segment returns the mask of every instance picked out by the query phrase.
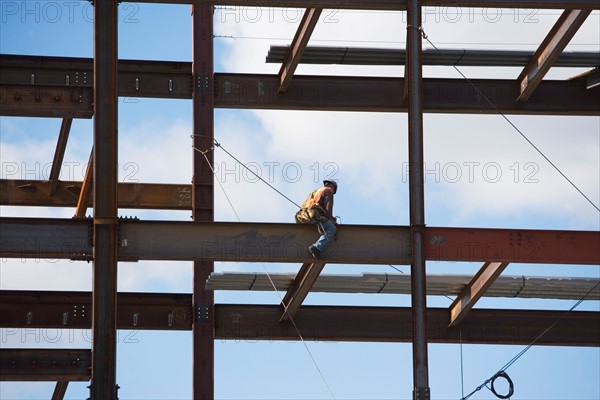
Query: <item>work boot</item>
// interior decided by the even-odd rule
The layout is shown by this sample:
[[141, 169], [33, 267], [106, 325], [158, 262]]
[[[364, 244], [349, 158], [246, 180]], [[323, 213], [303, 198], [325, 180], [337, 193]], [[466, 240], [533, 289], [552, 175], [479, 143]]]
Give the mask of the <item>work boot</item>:
[[320, 255], [320, 250], [313, 245], [312, 244], [309, 248], [309, 250], [313, 258], [318, 259], [319, 259]]

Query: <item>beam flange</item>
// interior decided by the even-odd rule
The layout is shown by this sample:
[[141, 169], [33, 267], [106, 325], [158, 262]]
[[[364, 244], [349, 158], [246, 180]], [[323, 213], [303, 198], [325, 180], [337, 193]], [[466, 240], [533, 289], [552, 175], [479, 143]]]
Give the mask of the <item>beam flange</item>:
[[304, 263], [301, 267], [292, 284], [288, 290], [281, 303], [284, 309], [284, 312], [279, 321], [287, 321], [294, 318], [301, 306], [304, 300], [312, 288], [319, 276], [325, 265], [325, 263], [319, 262], [312, 262], [310, 263]]
[[91, 351], [86, 349], [10, 349], [2, 348], [0, 351], [0, 381], [88, 381], [91, 377]]
[[460, 323], [462, 320], [500, 275], [509, 263], [493, 262], [486, 262], [473, 278], [460, 293], [450, 306], [450, 326], [454, 326]]
[[279, 74], [280, 82], [278, 93], [284, 92], [287, 90], [304, 51], [317, 24], [323, 8], [307, 8], [300, 23], [286, 56], [283, 61]]
[[522, 102], [526, 102], [531, 96], [539, 85], [546, 74], [572, 38], [590, 14], [592, 10], [584, 10], [566, 9], [550, 31], [534, 54], [532, 58], [520, 74], [518, 78], [520, 92], [517, 101]]

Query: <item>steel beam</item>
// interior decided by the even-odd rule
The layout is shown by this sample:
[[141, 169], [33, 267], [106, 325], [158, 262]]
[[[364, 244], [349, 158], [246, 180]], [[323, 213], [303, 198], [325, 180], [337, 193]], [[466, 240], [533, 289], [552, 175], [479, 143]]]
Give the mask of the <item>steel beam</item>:
[[280, 85], [278, 93], [281, 93], [286, 91], [290, 83], [304, 51], [317, 24], [323, 8], [307, 8], [305, 12], [287, 53], [282, 63], [280, 71], [279, 70]]
[[600, 232], [547, 230], [464, 228], [451, 228], [427, 227], [425, 237], [427, 260], [450, 261], [488, 261], [522, 263], [578, 264], [600, 265], [600, 251], [598, 247], [600, 240]]
[[[42, 90], [46, 88], [60, 88], [88, 93], [88, 97], [82, 97], [80, 108], [88, 104], [88, 117], [91, 117], [92, 107], [92, 98], [91, 89], [94, 85], [93, 64], [93, 58], [56, 57], [15, 55], [0, 55], [0, 87], [16, 85], [18, 87]], [[191, 99], [193, 90], [192, 77], [192, 65], [188, 62], [156, 61], [146, 60], [118, 60], [118, 85], [117, 89], [119, 96], [125, 97]]]
[[[407, 112], [407, 105], [403, 98], [404, 78], [349, 77], [329, 76], [296, 76], [285, 93], [278, 95], [279, 81], [277, 75], [245, 74], [215, 74], [215, 106], [221, 108], [244, 109], [262, 109], [339, 111]], [[527, 103], [516, 102], [519, 91], [515, 80], [457, 79], [430, 78], [423, 80], [423, 111], [430, 113], [465, 113], [496, 114], [500, 112], [508, 114], [541, 115], [600, 115], [600, 97], [596, 89], [588, 90], [585, 81], [574, 80], [568, 81], [543, 81]]]
[[[192, 9], [192, 48], [194, 87], [192, 104], [193, 120], [193, 169], [192, 212], [193, 224], [204, 224], [214, 222], [214, 180], [213, 169], [214, 162], [213, 151], [207, 151], [214, 146], [214, 92], [213, 19], [214, 5], [210, 3], [202, 4], [196, 0]], [[206, 281], [214, 269], [214, 261], [206, 259], [195, 259], [193, 269], [193, 304], [195, 317], [193, 323], [193, 359], [192, 382], [194, 399], [214, 399], [214, 341], [215, 337], [214, 326], [214, 292], [205, 288]]]
[[66, 391], [68, 387], [69, 381], [58, 381], [55, 387], [51, 400], [63, 400], [66, 393]]
[[[310, 306], [304, 305], [294, 320], [305, 340], [334, 341], [407, 342], [412, 341], [412, 326], [411, 309], [394, 307]], [[473, 309], [462, 322], [460, 328], [448, 327], [449, 317], [447, 308], [428, 308], [426, 332], [429, 343], [459, 343], [462, 332], [462, 343], [527, 345], [542, 332], [564, 315], [564, 311]], [[0, 291], [0, 327], [7, 328], [5, 335], [20, 335], [18, 328], [38, 329], [43, 328], [66, 328], [89, 329], [91, 325], [88, 308], [83, 318], [81, 304], [91, 304], [91, 292], [42, 292]], [[190, 294], [119, 293], [119, 329], [191, 330], [192, 299]], [[298, 340], [297, 333], [289, 322], [279, 322], [282, 308], [278, 305], [251, 305], [217, 304], [215, 308], [215, 339], [230, 340]], [[600, 346], [600, 312], [573, 311], [568, 314], [539, 340], [535, 345], [580, 346]], [[63, 325], [64, 312], [69, 313], [68, 325]], [[138, 312], [138, 326], [133, 326], [134, 312]], [[172, 311], [172, 317], [166, 318], [168, 309]], [[173, 326], [169, 326], [165, 321], [173, 321]], [[147, 324], [148, 319], [156, 322]]]
[[60, 130], [51, 170], [49, 177], [51, 183], [49, 193], [50, 196], [55, 196], [58, 185], [60, 174], [69, 135], [73, 119], [71, 118], [63, 118]]
[[6, 84], [2, 83], [0, 86], [0, 116], [56, 117], [57, 118], [91, 118], [93, 114], [93, 88], [77, 87], [55, 86], [23, 84]]
[[[120, 220], [119, 260], [152, 260], [258, 262], [314, 262], [307, 248], [314, 238], [312, 227], [298, 224], [211, 222], [140, 221]], [[597, 245], [600, 240], [600, 232], [592, 231], [542, 230], [426, 227], [424, 242], [427, 260], [483, 262], [493, 260], [501, 262], [599, 265], [600, 253]], [[91, 222], [87, 220], [20, 218], [2, 217], [0, 221], [0, 257], [14, 258], [87, 259], [91, 251]], [[408, 265], [412, 261], [410, 227], [396, 226], [340, 225], [338, 229], [338, 240], [332, 243], [323, 261], [329, 263], [360, 264], [391, 264]]]
[[68, 387], [69, 381], [58, 381], [55, 387], [51, 400], [63, 400], [66, 393], [66, 391]]
[[[523, 298], [578, 300], [585, 296], [587, 300], [600, 300], [600, 278], [554, 277], [512, 275], [510, 276], [500, 276], [483, 295], [488, 297]], [[318, 278], [310, 292], [341, 293], [400, 294], [411, 294], [410, 275], [397, 273], [364, 273], [360, 274], [320, 274]], [[207, 282], [207, 288], [212, 290], [241, 291], [274, 291], [273, 285], [279, 290], [289, 290], [296, 275], [285, 273], [264, 273], [221, 272], [213, 273]], [[447, 274], [435, 275], [427, 274], [427, 295], [432, 296], [457, 296], [461, 294], [462, 290], [472, 279], [472, 275], [463, 275]]]
[[[14, 291], [2, 290], [0, 294], [0, 328], [20, 328], [67, 329], [90, 329], [92, 324], [92, 297], [90, 292], [28, 291]], [[117, 328], [124, 330], [190, 330], [193, 317], [190, 294], [136, 293], [117, 293]], [[7, 337], [18, 334], [15, 330], [6, 332]]]
[[90, 350], [82, 349], [10, 349], [2, 348], [0, 351], [0, 381], [88, 381], [91, 377], [90, 371], [91, 363], [91, 354]]
[[[334, 111], [338, 110], [403, 112], [408, 109], [403, 97], [404, 79], [397, 78], [341, 77], [329, 76], [295, 76], [293, 82], [285, 93], [278, 95], [280, 81], [278, 75], [215, 74], [215, 107], [226, 108], [318, 110]], [[528, 102], [522, 103], [516, 101], [520, 91], [514, 80], [471, 80], [472, 84], [463, 79], [442, 79], [430, 78], [423, 81], [425, 96], [423, 106], [425, 112], [462, 113], [503, 113], [553, 115], [600, 115], [600, 103], [597, 93], [587, 90], [586, 80], [558, 81], [543, 81]], [[0, 59], [0, 80], [5, 79], [11, 82], [18, 82], [28, 91], [39, 87], [28, 84], [26, 80], [33, 74], [57, 90], [88, 90], [89, 118], [91, 115], [92, 93], [87, 87], [66, 86], [64, 72], [53, 72], [60, 69], [77, 68], [82, 63], [90, 68], [83, 83], [83, 73], [78, 70], [67, 75], [71, 77], [68, 85], [75, 85], [73, 76], [79, 76], [80, 85], [90, 85], [92, 61], [83, 62], [86, 59], [15, 56], [2, 55]], [[131, 68], [137, 68], [133, 77], [124, 76], [124, 67], [120, 67], [120, 82], [127, 81], [134, 88], [128, 91], [119, 90], [121, 96], [176, 98], [191, 98], [191, 63], [160, 63], [160, 68], [156, 67], [153, 61], [135, 61]], [[35, 116], [41, 114], [34, 102], [19, 105], [22, 116]], [[144, 74], [158, 73], [153, 69], [161, 69], [162, 78], [155, 84], [150, 84]], [[60, 117], [68, 117], [69, 112], [64, 112], [52, 105], [51, 109]], [[173, 92], [185, 86], [186, 91], [171, 95], [169, 87], [174, 87]], [[163, 91], [157, 90], [145, 91], [155, 87], [167, 87]], [[493, 106], [483, 99], [480, 92], [492, 101]], [[126, 64], [128, 60], [120, 60], [119, 65]], [[7, 101], [14, 102], [14, 97], [8, 96]]]
[[314, 285], [325, 265], [325, 263], [320, 262], [304, 263], [301, 267], [292, 284], [289, 288], [281, 303], [284, 309], [283, 315], [281, 316], [280, 321], [286, 321], [294, 318], [301, 306], [304, 300]]
[[407, 59], [408, 63], [405, 72], [405, 84], [409, 90], [402, 93], [405, 97], [407, 93], [408, 111], [408, 143], [409, 173], [409, 203], [412, 246], [411, 279], [411, 305], [413, 338], [412, 343], [413, 373], [413, 400], [430, 400], [428, 365], [428, 353], [426, 331], [427, 306], [426, 295], [426, 262], [424, 242], [425, 219], [424, 194], [423, 96], [422, 61], [422, 20], [420, 0], [409, 0], [407, 15]]
[[[305, 306], [293, 321], [305, 340], [328, 341], [407, 342], [413, 341], [411, 308], [377, 307]], [[426, 330], [428, 343], [460, 343], [462, 334], [462, 343], [527, 345], [566, 313], [562, 311], [475, 309], [462, 321], [460, 329], [448, 326], [449, 320], [447, 308], [427, 308]], [[218, 304], [216, 308], [216, 339], [257, 341], [255, 340], [299, 340], [296, 330], [290, 323], [280, 323], [281, 309], [279, 305], [234, 305]], [[537, 341], [535, 345], [586, 346], [600, 347], [600, 312], [570, 312], [555, 326]]]
[[76, 205], [75, 217], [80, 218], [84, 218], [88, 207], [93, 200], [92, 196], [94, 188], [94, 148], [92, 148], [88, 162], [85, 175], [81, 187]]
[[[249, 7], [271, 7], [294, 8], [319, 7], [329, 9], [354, 9], [373, 10], [394, 11], [407, 10], [407, 0], [220, 0], [213, 3], [219, 5]], [[588, 9], [599, 9], [600, 7], [595, 0], [479, 0], [422, 0], [422, 6], [485, 8], [563, 9], [567, 8]], [[132, 2], [151, 3], [190, 4], [195, 0], [134, 0]], [[200, 0], [200, 3], [208, 3], [214, 0]]]
[[520, 93], [516, 101], [525, 102], [529, 99], [541, 82], [543, 78], [553, 65], [556, 60], [590, 14], [592, 10], [580, 10], [568, 9], [564, 11], [536, 51], [530, 61], [525, 67], [517, 79], [519, 83]]
[[88, 166], [89, 170], [93, 169], [94, 243], [93, 254], [92, 331], [93, 339], [91, 400], [117, 400], [116, 378], [116, 344], [117, 316], [116, 305], [118, 248], [117, 243], [117, 229], [118, 135], [117, 63], [118, 57], [118, 0], [95, 1], [94, 8], [94, 131], [93, 164]]
[[478, 300], [485, 294], [487, 290], [497, 279], [509, 263], [491, 262], [487, 262], [482, 267], [456, 298], [450, 306], [450, 326], [455, 326], [462, 320], [473, 307]]
[[[76, 181], [57, 181], [55, 196], [47, 196], [52, 183], [48, 181], [30, 180], [5, 180], [0, 180], [0, 205], [22, 206], [59, 207], [76, 207], [83, 183]], [[191, 210], [191, 185], [187, 184], [123, 183], [118, 183], [118, 207], [132, 209]], [[87, 208], [92, 206], [91, 196], [88, 196]]]
[[[395, 48], [373, 48], [334, 46], [307, 46], [299, 62], [303, 64], [371, 65], [406, 65], [406, 50]], [[534, 55], [534, 51], [499, 50], [458, 49], [424, 49], [422, 53], [422, 65], [451, 66], [483, 66], [487, 67], [508, 66], [516, 66], [525, 67]], [[600, 52], [562, 52], [554, 63], [554, 67], [574, 67], [581, 68], [596, 67], [600, 62]], [[266, 58], [266, 63], [282, 63], [291, 46], [271, 45]]]

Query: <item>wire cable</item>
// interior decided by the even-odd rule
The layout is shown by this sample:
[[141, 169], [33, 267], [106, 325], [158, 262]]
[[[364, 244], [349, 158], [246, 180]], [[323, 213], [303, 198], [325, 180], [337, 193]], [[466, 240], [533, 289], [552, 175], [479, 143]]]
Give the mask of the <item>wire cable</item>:
[[[496, 112], [512, 127], [519, 133], [521, 137], [529, 143], [557, 172], [575, 189], [600, 213], [600, 208], [570, 179], [563, 173], [559, 167], [555, 164], [531, 141], [508, 117], [480, 90], [456, 65], [451, 65], [469, 84], [489, 105], [493, 107]], [[421, 27], [417, 28], [421, 33], [423, 38], [437, 51], [441, 53], [441, 50], [430, 40]]]
[[[523, 349], [502, 367], [490, 378], [489, 378], [474, 390], [466, 396], [462, 396], [461, 400], [467, 400], [478, 391], [485, 387], [492, 391], [498, 398], [510, 398], [500, 396], [496, 393], [493, 384], [496, 379], [500, 377], [506, 379], [509, 384], [509, 393], [511, 396], [514, 391], [514, 386], [505, 371], [517, 361], [521, 357], [539, 340], [549, 331], [555, 326], [564, 318], [581, 304], [589, 294], [593, 292], [596, 288], [600, 286], [600, 282], [599, 282], [593, 287], [568, 310], [564, 313], [553, 323], [541, 333]], [[491, 388], [486, 385], [491, 382], [492, 384]]]
[[[333, 392], [315, 358], [291, 315], [288, 314], [287, 305], [283, 303], [283, 299], [264, 263], [261, 264], [276, 294], [279, 298], [280, 302], [284, 309], [284, 312], [288, 317], [316, 369], [332, 399], [336, 399]], [[257, 175], [226, 150], [215, 140], [212, 147], [204, 151], [192, 146], [192, 148], [202, 154], [213, 173], [216, 178], [216, 172], [206, 154], [211, 151], [214, 151], [214, 147], [220, 147], [228, 154], [238, 162], [249, 170], [266, 183], [262, 178]], [[217, 179], [216, 179], [219, 184], [224, 194], [238, 221], [241, 222], [241, 218], [237, 212], [219, 179]], [[274, 189], [287, 199], [287, 196], [286, 196], [269, 184]]]

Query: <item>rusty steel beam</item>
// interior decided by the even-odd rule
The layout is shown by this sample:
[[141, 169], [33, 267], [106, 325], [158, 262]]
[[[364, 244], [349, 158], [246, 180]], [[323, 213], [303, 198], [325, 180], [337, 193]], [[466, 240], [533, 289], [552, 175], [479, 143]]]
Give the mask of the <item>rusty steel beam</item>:
[[[117, 92], [118, 36], [118, 0], [105, 0], [94, 4], [94, 112], [93, 163], [88, 164], [88, 171], [93, 169], [93, 227], [94, 237], [92, 273], [93, 277], [92, 304], [92, 384], [90, 390], [91, 400], [117, 400], [116, 374], [117, 352], [117, 312], [116, 307], [118, 250], [117, 237], [118, 221], [117, 217], [118, 147], [118, 96]], [[82, 188], [82, 199], [85, 192]], [[80, 203], [86, 203], [84, 198]]]
[[[404, 342], [412, 342], [412, 312], [410, 308], [388, 307], [324, 306], [304, 306], [293, 321], [305, 340], [330, 341]], [[475, 309], [463, 320], [460, 329], [448, 327], [449, 317], [447, 308], [428, 308], [426, 326], [427, 339], [429, 343], [460, 343], [462, 334], [462, 343], [527, 345], [566, 313], [562, 311]], [[281, 308], [277, 305], [233, 305], [219, 304], [216, 308], [216, 338], [231, 340], [300, 340], [293, 324], [279, 322]], [[581, 346], [600, 346], [600, 312], [570, 312], [555, 326], [537, 341], [535, 345]]]
[[[57, 181], [55, 196], [47, 196], [52, 183], [48, 181], [30, 180], [11, 180], [1, 179], [0, 184], [0, 205], [24, 206], [59, 207], [76, 207], [83, 182], [73, 181]], [[118, 208], [141, 209], [186, 210], [191, 210], [191, 185], [187, 184], [123, 183], [118, 183]], [[91, 196], [88, 196], [87, 208], [92, 206]]]
[[49, 192], [49, 196], [54, 196], [57, 189], [62, 165], [69, 135], [73, 119], [71, 118], [63, 118], [60, 130], [51, 170], [49, 177], [51, 183]]
[[66, 393], [66, 391], [68, 387], [69, 381], [58, 381], [55, 387], [51, 400], [63, 400]]
[[488, 261], [520, 263], [579, 264], [600, 265], [600, 250], [597, 245], [600, 241], [600, 232], [586, 231], [508, 229], [458, 228], [427, 227], [425, 237], [427, 260], [450, 261]]
[[[192, 261], [196, 260], [246, 262], [282, 262], [301, 263], [314, 261], [307, 249], [314, 237], [313, 227], [296, 224], [213, 222], [152, 221], [140, 221], [120, 220], [120, 239], [119, 260], [165, 260]], [[600, 261], [598, 247], [600, 232], [591, 231], [543, 230], [426, 227], [424, 244], [428, 261], [458, 261], [483, 262], [492, 260], [502, 262], [598, 265]], [[93, 238], [88, 220], [1, 217], [0, 222], [0, 257], [15, 258], [88, 259]], [[322, 262], [352, 264], [390, 264], [409, 265], [412, 259], [411, 251], [410, 228], [404, 226], [339, 225], [338, 240], [330, 244], [331, 248], [324, 255]]]
[[[403, 97], [404, 79], [398, 78], [345, 77], [325, 76], [295, 76], [293, 82], [285, 93], [278, 95], [280, 83], [278, 75], [230, 74], [215, 74], [215, 107], [253, 109], [292, 109], [299, 110], [405, 112], [407, 105]], [[515, 80], [490, 80], [476, 79], [471, 81], [477, 90], [463, 79], [443, 79], [432, 78], [423, 80], [424, 112], [463, 113], [503, 113], [553, 115], [600, 115], [600, 103], [597, 93], [587, 90], [586, 80], [558, 81], [543, 81], [527, 103], [516, 102], [520, 90]], [[144, 74], [153, 70], [153, 61], [134, 61], [132, 77], [123, 76], [122, 66], [119, 81], [133, 86], [127, 91], [118, 91], [121, 96], [176, 98], [191, 98], [191, 63], [162, 63], [159, 68], [164, 76], [155, 84], [150, 84]], [[86, 59], [15, 56], [0, 56], [0, 78], [19, 82], [27, 90], [33, 90], [37, 86], [31, 86], [27, 80], [33, 73], [38, 79], [53, 85], [53, 90], [89, 90], [85, 87], [66, 86], [64, 73], [51, 73], [54, 69], [71, 68]], [[22, 116], [38, 116], [39, 111], [35, 103], [21, 105]], [[75, 75], [82, 82], [83, 72], [70, 72], [70, 85], [74, 85]], [[181, 97], [168, 91], [174, 87], [173, 92], [182, 86], [187, 88]], [[145, 90], [155, 86], [168, 87], [163, 91], [156, 89], [144, 95]], [[59, 117], [68, 117], [69, 113], [53, 107]], [[86, 85], [90, 85], [91, 70], [85, 75]], [[92, 94], [90, 90], [86, 99], [92, 104]], [[493, 105], [482, 98], [480, 92], [491, 101]], [[8, 100], [14, 103], [14, 98], [9, 96]], [[122, 60], [119, 65], [128, 61]]]
[[591, 12], [591, 10], [583, 10], [567, 9], [562, 14], [536, 51], [530, 61], [524, 68], [517, 79], [519, 83], [519, 95], [516, 101], [525, 102], [529, 99], [541, 82], [556, 60], [585, 21]]
[[68, 387], [69, 381], [58, 381], [55, 387], [51, 400], [63, 400], [66, 393], [66, 391]]
[[[294, 320], [306, 340], [340, 341], [407, 342], [412, 341], [412, 326], [411, 309], [395, 307], [309, 306], [304, 305]], [[20, 335], [19, 328], [39, 329], [48, 328], [89, 329], [91, 325], [89, 310], [91, 299], [91, 292], [50, 292], [0, 291], [0, 327], [7, 328], [5, 335]], [[473, 309], [464, 320], [460, 328], [463, 343], [500, 344], [528, 344], [542, 332], [564, 315], [563, 311]], [[191, 294], [129, 293], [118, 293], [119, 329], [191, 330], [193, 314]], [[215, 339], [232, 340], [298, 340], [297, 333], [289, 322], [280, 322], [281, 310], [280, 305], [251, 305], [217, 304], [215, 308]], [[536, 345], [581, 346], [600, 346], [600, 312], [572, 311], [538, 341]], [[448, 327], [449, 317], [447, 308], [427, 308], [427, 340], [432, 343], [460, 343], [459, 328]], [[67, 325], [63, 325], [64, 313], [68, 314]], [[137, 312], [138, 326], [133, 324]]]
[[85, 217], [86, 212], [89, 205], [92, 201], [92, 197], [94, 189], [94, 148], [92, 148], [88, 162], [86, 172], [81, 187], [76, 205], [75, 217], [80, 218]]
[[[329, 9], [353, 9], [395, 11], [406, 10], [407, 6], [407, 0], [221, 0], [217, 1], [209, 0], [198, 0], [202, 3], [210, 3], [218, 5], [248, 7], [271, 7], [294, 8], [319, 7]], [[421, 5], [426, 6], [446, 7], [493, 8], [558, 9], [572, 8], [583, 9], [599, 9], [600, 7], [595, 0], [478, 0], [422, 0]], [[191, 4], [194, 0], [132, 0], [132, 2], [150, 3]]]
[[290, 83], [304, 51], [317, 24], [323, 8], [307, 8], [305, 12], [291, 44], [287, 54], [284, 59], [279, 73], [280, 83], [278, 94], [286, 91]]
[[[238, 109], [279, 109], [329, 111], [350, 111], [403, 112], [407, 111], [407, 104], [403, 97], [404, 79], [398, 78], [319, 76], [296, 76], [285, 93], [278, 95], [279, 81], [277, 75], [251, 74], [215, 74], [216, 107]], [[519, 91], [515, 80], [459, 79], [427, 78], [423, 80], [423, 111], [430, 113], [471, 113], [494, 114], [501, 112], [508, 114], [541, 115], [600, 115], [600, 98], [596, 89], [588, 90], [585, 81], [576, 80], [566, 81], [543, 81], [527, 103], [516, 102]]]
[[460, 323], [481, 297], [484, 296], [487, 290], [496, 280], [508, 265], [508, 263], [494, 262], [486, 262], [469, 283], [463, 289], [460, 294], [449, 307], [450, 313], [450, 326], [455, 326]]
[[86, 349], [14, 349], [0, 348], [0, 381], [88, 381], [91, 377], [90, 369], [91, 365], [91, 351]]
[[325, 263], [319, 262], [313, 262], [309, 263], [304, 263], [286, 293], [281, 303], [284, 309], [283, 315], [281, 316], [280, 321], [286, 321], [295, 318], [296, 313], [298, 312], [304, 300], [312, 288], [319, 276], [325, 265]]
[[[194, 2], [192, 8], [192, 70], [194, 78], [194, 86], [192, 102], [193, 149], [192, 212], [193, 224], [211, 223], [214, 219], [214, 177], [213, 173], [214, 155], [212, 151], [201, 153], [196, 150], [205, 151], [214, 146], [214, 58], [213, 51], [214, 23], [213, 19], [214, 5]], [[192, 363], [192, 392], [195, 399], [214, 399], [214, 341], [215, 337], [214, 326], [214, 292], [206, 289], [205, 284], [208, 278], [214, 270], [214, 261], [205, 259], [196, 259], [193, 264], [193, 304], [195, 317], [192, 326]]]
[[[2, 83], [0, 86], [0, 116], [54, 117], [59, 118], [91, 118], [93, 114], [93, 88], [57, 86], [17, 84], [6, 84]], [[0, 75], [4, 73], [0, 70]]]
[[[0, 295], [0, 327], [5, 328], [79, 329], [90, 329], [92, 322], [92, 297], [90, 292], [30, 291], [15, 291], [1, 290]], [[136, 293], [117, 293], [117, 328], [124, 330], [190, 330], [193, 317], [190, 294]], [[6, 336], [19, 335], [16, 330], [7, 330]]]
[[[94, 83], [93, 64], [93, 58], [58, 57], [15, 55], [0, 55], [0, 87], [15, 85], [33, 90], [37, 87], [41, 89], [46, 88], [69, 88], [89, 93], [89, 97], [83, 97], [84, 101], [88, 99], [90, 104], [92, 99], [91, 91], [85, 88], [93, 88]], [[191, 99], [193, 90], [191, 62], [181, 62], [141, 60], [118, 60], [118, 95], [123, 97], [158, 98]]]

